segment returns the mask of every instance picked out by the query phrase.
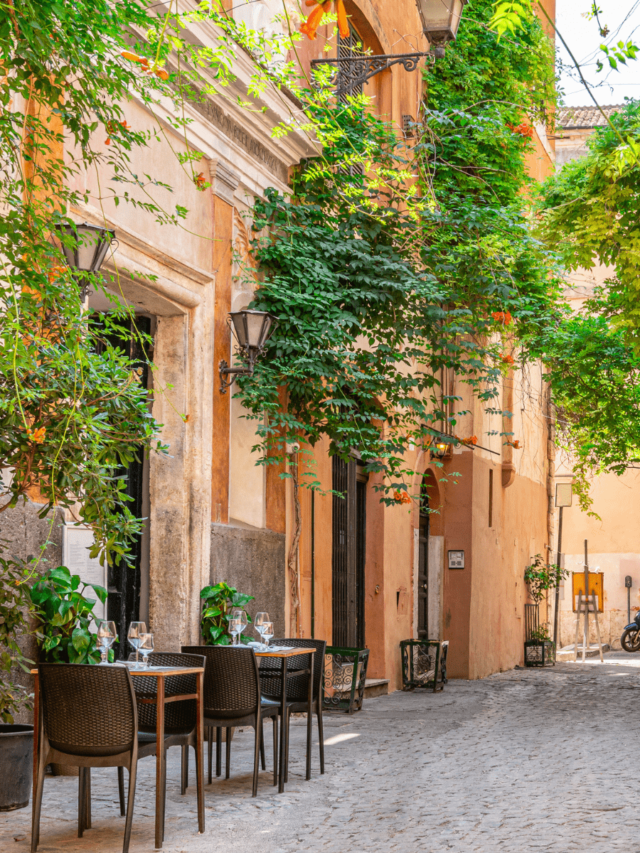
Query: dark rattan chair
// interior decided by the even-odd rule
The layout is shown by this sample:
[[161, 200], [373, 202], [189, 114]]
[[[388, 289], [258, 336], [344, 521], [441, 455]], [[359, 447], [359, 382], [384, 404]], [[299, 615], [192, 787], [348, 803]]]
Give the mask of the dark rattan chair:
[[277, 705], [262, 707], [258, 665], [253, 648], [233, 648], [226, 646], [188, 646], [182, 648], [183, 653], [204, 655], [206, 659], [204, 681], [204, 726], [209, 729], [209, 783], [212, 779], [212, 731], [216, 728], [217, 762], [217, 775], [220, 775], [221, 751], [221, 729], [226, 728], [226, 778], [229, 778], [230, 768], [231, 728], [249, 724], [255, 729], [255, 748], [252, 797], [257, 795], [259, 760], [263, 717], [272, 717], [274, 730], [274, 785], [277, 781], [277, 766], [278, 740], [277, 725], [278, 709]]
[[[287, 725], [290, 725], [290, 713], [316, 714], [319, 734], [320, 772], [324, 775], [324, 754], [322, 709], [323, 701], [323, 684], [326, 647], [326, 641], [292, 638], [275, 638], [270, 641], [275, 646], [281, 646], [315, 648], [313, 668], [313, 684], [312, 705], [311, 709], [308, 702], [309, 674], [293, 675], [287, 681]], [[278, 658], [262, 658], [260, 672], [263, 701], [279, 701], [282, 680], [276, 674], [281, 671], [282, 664]], [[307, 669], [307, 656], [289, 658], [289, 669], [293, 673], [298, 669]], [[306, 780], [310, 779], [311, 771], [311, 730], [309, 727], [307, 741], [306, 768]], [[287, 750], [285, 770], [285, 781], [288, 781], [288, 762], [289, 758]]]
[[[165, 748], [179, 745], [182, 749], [181, 778], [181, 794], [185, 795], [188, 784], [188, 750], [191, 745], [196, 753], [197, 745], [197, 735], [196, 731], [197, 715], [196, 700], [185, 700], [165, 704]], [[137, 676], [133, 681], [138, 703], [138, 719], [139, 733], [146, 735], [155, 735], [157, 718], [157, 705], [143, 701], [147, 699], [155, 700], [157, 689], [157, 680], [152, 677]], [[156, 666], [181, 667], [203, 667], [206, 659], [201, 655], [193, 655], [177, 653], [154, 652], [149, 655], [149, 664]], [[197, 676], [193, 674], [167, 677], [165, 685], [165, 698], [182, 694], [195, 694], [197, 690]], [[121, 814], [125, 814], [124, 789], [124, 774], [122, 768], [118, 768], [118, 779]], [[134, 652], [129, 657], [130, 662], [136, 659]]]
[[38, 845], [42, 799], [46, 765], [51, 762], [80, 767], [79, 784], [78, 837], [91, 826], [89, 786], [89, 767], [127, 767], [129, 771], [129, 792], [122, 853], [127, 853], [130, 841], [138, 759], [155, 753], [155, 736], [143, 742], [138, 736], [138, 716], [136, 698], [130, 674], [126, 668], [88, 665], [56, 664], [39, 664], [40, 696], [38, 778], [33, 804], [31, 852], [35, 853]]

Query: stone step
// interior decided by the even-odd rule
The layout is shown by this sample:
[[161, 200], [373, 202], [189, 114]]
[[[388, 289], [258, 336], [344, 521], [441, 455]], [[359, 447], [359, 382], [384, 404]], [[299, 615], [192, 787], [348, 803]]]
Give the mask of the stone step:
[[[571, 644], [560, 649], [557, 653], [556, 660], [573, 660], [574, 652], [574, 644]], [[600, 653], [598, 644], [591, 644], [586, 648], [585, 657], [589, 658], [598, 657]], [[610, 645], [606, 643], [603, 643], [602, 648], [603, 653], [610, 651]], [[578, 659], [580, 660], [582, 656], [582, 644], [578, 643]]]
[[364, 698], [372, 698], [383, 695], [387, 695], [389, 691], [388, 689], [389, 681], [388, 679], [371, 679], [367, 678], [365, 681]]

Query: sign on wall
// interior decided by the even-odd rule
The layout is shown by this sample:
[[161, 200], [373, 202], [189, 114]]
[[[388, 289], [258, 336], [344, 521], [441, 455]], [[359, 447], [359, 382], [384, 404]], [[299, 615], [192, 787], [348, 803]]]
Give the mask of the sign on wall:
[[[68, 568], [72, 575], [78, 575], [83, 583], [94, 584], [107, 588], [107, 571], [106, 567], [101, 566], [98, 558], [91, 558], [89, 549], [94, 543], [93, 533], [91, 527], [67, 524], [63, 525], [63, 564]], [[87, 596], [96, 599], [93, 611], [97, 619], [106, 619], [106, 601], [104, 605], [91, 590], [87, 590]]]
[[448, 565], [449, 569], [464, 569], [465, 565], [465, 554], [464, 550], [448, 550]]

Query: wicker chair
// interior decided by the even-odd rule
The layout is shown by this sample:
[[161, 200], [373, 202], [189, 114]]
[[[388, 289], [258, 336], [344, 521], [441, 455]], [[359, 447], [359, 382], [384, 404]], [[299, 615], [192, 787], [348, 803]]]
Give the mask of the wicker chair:
[[[165, 704], [165, 748], [179, 745], [182, 749], [181, 778], [181, 794], [185, 795], [188, 784], [188, 750], [191, 745], [196, 753], [197, 746], [196, 735], [197, 709], [195, 700], [185, 700]], [[203, 667], [206, 659], [201, 655], [192, 655], [177, 653], [154, 652], [149, 655], [149, 664], [157, 666], [182, 667]], [[165, 697], [182, 694], [193, 694], [197, 693], [196, 674], [167, 677], [165, 685]], [[152, 735], [156, 733], [157, 705], [138, 701], [138, 720], [139, 732]], [[157, 691], [157, 680], [152, 677], [137, 676], [133, 683], [137, 699], [154, 699]], [[125, 814], [124, 787], [124, 768], [118, 767], [118, 779], [121, 814]], [[129, 657], [129, 661], [134, 661], [137, 656], [133, 652]]]
[[278, 739], [277, 726], [278, 708], [275, 703], [270, 706], [262, 707], [258, 664], [252, 648], [233, 648], [225, 646], [182, 646], [183, 653], [204, 655], [206, 659], [204, 681], [204, 726], [209, 729], [209, 783], [212, 779], [212, 730], [216, 728], [217, 764], [217, 775], [220, 775], [221, 751], [221, 729], [226, 728], [226, 778], [230, 778], [230, 728], [243, 725], [251, 725], [255, 730], [254, 771], [252, 797], [257, 795], [259, 760], [263, 717], [271, 717], [273, 721], [274, 757], [274, 785], [277, 781], [277, 755]]
[[[322, 714], [325, 654], [327, 641], [292, 638], [275, 638], [270, 641], [275, 646], [281, 646], [315, 648], [313, 670], [313, 683], [312, 708], [308, 707], [309, 674], [293, 675], [287, 681], [287, 725], [289, 725], [291, 713], [316, 714], [319, 734], [320, 773], [324, 774], [323, 718]], [[281, 661], [276, 658], [262, 658], [260, 672], [263, 701], [278, 701], [281, 688], [281, 678], [278, 674], [281, 670]], [[289, 658], [289, 671], [308, 668], [307, 656]], [[311, 728], [308, 726], [306, 761], [306, 779], [309, 780], [311, 775]], [[288, 747], [285, 759], [285, 781], [288, 781]]]
[[33, 803], [31, 852], [35, 853], [38, 845], [43, 789], [46, 765], [51, 762], [79, 767], [78, 836], [82, 837], [84, 830], [91, 827], [89, 767], [127, 767], [129, 771], [129, 792], [122, 853], [127, 853], [130, 841], [138, 759], [156, 752], [155, 737], [138, 736], [138, 716], [136, 698], [130, 674], [126, 668], [86, 665], [58, 664], [40, 664], [38, 668], [41, 700], [39, 721], [40, 729], [38, 764], [38, 779]]

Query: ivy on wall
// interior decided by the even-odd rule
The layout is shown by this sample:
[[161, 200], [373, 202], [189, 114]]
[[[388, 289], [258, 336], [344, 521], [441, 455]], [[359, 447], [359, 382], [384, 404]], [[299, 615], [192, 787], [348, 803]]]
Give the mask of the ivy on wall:
[[[365, 98], [351, 98], [345, 105], [314, 92], [305, 92], [306, 112], [322, 145], [322, 157], [303, 163], [295, 178], [291, 199], [271, 191], [256, 207], [254, 250], [262, 277], [253, 307], [271, 311], [281, 319], [266, 356], [259, 362], [253, 377], [240, 382], [242, 400], [257, 424], [263, 463], [281, 461], [287, 441], [301, 440], [312, 447], [322, 436], [329, 439], [330, 451], [346, 458], [353, 447], [361, 453], [389, 504], [403, 498], [414, 475], [408, 460], [412, 448], [429, 445], [442, 431], [453, 433], [460, 412], [450, 416], [450, 405], [460, 403], [442, 396], [441, 371], [450, 367], [492, 411], [499, 411], [499, 396], [504, 368], [527, 358], [529, 337], [555, 315], [559, 282], [550, 274], [551, 259], [529, 231], [525, 156], [531, 147], [531, 121], [543, 121], [553, 89], [553, 54], [539, 22], [532, 21], [521, 40], [501, 40], [487, 28], [492, 3], [479, 1], [462, 21], [457, 41], [425, 76], [426, 92], [422, 113], [405, 140], [392, 125], [373, 115]], [[286, 389], [286, 407], [281, 406], [280, 388]]]

